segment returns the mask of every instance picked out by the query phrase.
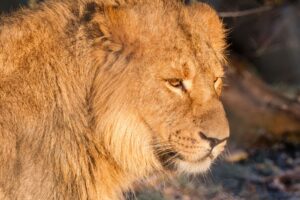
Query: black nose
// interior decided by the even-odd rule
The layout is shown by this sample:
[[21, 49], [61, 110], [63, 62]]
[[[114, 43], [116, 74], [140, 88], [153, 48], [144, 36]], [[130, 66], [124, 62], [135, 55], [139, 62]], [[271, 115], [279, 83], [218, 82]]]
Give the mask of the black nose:
[[209, 142], [211, 148], [213, 148], [219, 144], [227, 140], [229, 138], [219, 139], [206, 136], [203, 132], [199, 132], [199, 137], [200, 135], [201, 139], [206, 140]]

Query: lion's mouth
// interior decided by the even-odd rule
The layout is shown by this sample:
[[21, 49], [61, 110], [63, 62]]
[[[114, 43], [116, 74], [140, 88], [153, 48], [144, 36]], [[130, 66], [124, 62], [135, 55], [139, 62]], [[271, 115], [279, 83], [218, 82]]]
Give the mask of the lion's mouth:
[[[205, 171], [210, 165], [210, 164], [214, 158], [212, 152], [208, 152], [207, 154], [200, 158], [193, 160], [184, 157], [179, 153], [174, 150], [167, 150], [163, 151], [156, 151], [156, 153], [155, 154], [160, 162], [164, 169], [172, 171], [177, 171], [191, 173], [197, 173]], [[202, 165], [204, 164], [205, 166]]]
[[162, 165], [164, 169], [170, 170], [172, 171], [176, 171], [177, 167], [176, 164], [176, 160], [178, 159], [182, 159], [182, 158], [178, 153], [173, 150], [167, 150], [163, 151], [154, 151], [156, 152], [155, 154], [158, 159]]

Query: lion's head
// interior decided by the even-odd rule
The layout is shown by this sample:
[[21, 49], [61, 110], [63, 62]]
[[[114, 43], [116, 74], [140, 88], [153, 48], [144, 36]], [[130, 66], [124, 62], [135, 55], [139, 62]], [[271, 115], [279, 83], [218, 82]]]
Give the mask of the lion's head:
[[120, 167], [125, 170], [143, 175], [153, 172], [153, 169], [162, 170], [169, 170], [188, 173], [198, 173], [207, 170], [216, 157], [222, 152], [229, 136], [229, 127], [220, 98], [222, 86], [225, 41], [223, 27], [216, 13], [207, 5], [200, 3], [186, 6], [179, 1], [155, 0], [142, 3], [100, 6], [91, 13], [87, 14], [86, 18], [89, 22], [87, 30], [93, 46], [98, 69], [93, 88], [93, 109], [95, 113], [95, 129], [108, 157]]

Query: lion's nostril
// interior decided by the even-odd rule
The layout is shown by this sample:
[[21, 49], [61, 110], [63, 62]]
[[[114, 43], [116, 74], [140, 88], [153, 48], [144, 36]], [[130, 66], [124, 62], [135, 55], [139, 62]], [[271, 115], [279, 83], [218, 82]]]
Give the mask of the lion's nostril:
[[219, 144], [220, 142], [220, 140], [214, 138], [210, 138], [209, 140], [211, 148], [213, 148]]
[[203, 132], [200, 132], [198, 133], [201, 139], [205, 139], [206, 141], [207, 137]]
[[222, 140], [215, 138], [209, 137], [202, 132], [199, 132], [199, 135], [201, 139], [206, 140], [208, 141], [211, 147], [212, 148], [213, 148], [219, 144], [227, 140], [229, 138], [220, 139]]

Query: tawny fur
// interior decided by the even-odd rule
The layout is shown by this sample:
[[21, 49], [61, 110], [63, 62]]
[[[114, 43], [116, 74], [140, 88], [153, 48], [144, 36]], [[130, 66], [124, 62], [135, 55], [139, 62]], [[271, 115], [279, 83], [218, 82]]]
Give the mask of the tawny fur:
[[[6, 200], [53, 199], [57, 200], [96, 199], [111, 200], [122, 199], [122, 193], [130, 188], [133, 182], [144, 178], [158, 172], [162, 173], [166, 170], [154, 150], [171, 146], [189, 161], [202, 156], [208, 143], [197, 136], [197, 132], [202, 131], [213, 137], [221, 139], [228, 136], [228, 124], [214, 84], [215, 78], [223, 76], [223, 69], [225, 41], [222, 25], [214, 11], [204, 4], [186, 6], [175, 0], [76, 0], [49, 0], [34, 9], [24, 9], [15, 13], [11, 16], [1, 16], [0, 22], [0, 198]], [[179, 78], [186, 79], [188, 91], [183, 92], [166, 85], [169, 78]], [[193, 166], [185, 162], [180, 164], [184, 170], [194, 172]], [[225, 144], [214, 153], [212, 160], [221, 152]]]

